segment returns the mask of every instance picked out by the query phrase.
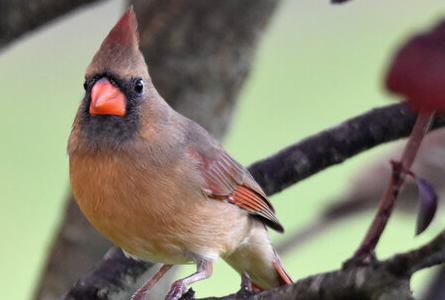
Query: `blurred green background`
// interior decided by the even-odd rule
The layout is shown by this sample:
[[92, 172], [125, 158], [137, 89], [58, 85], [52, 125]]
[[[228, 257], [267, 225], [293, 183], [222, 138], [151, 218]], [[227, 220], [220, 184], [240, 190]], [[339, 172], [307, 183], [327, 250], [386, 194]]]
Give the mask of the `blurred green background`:
[[[445, 15], [445, 3], [441, 0], [417, 1], [409, 0], [356, 0], [341, 6], [330, 5], [327, 0], [297, 1], [283, 1], [264, 36], [250, 77], [241, 95], [241, 99], [229, 134], [224, 143], [230, 153], [246, 166], [286, 146], [372, 108], [390, 103], [390, 97], [382, 91], [381, 80], [386, 64], [399, 43], [412, 33], [429, 27]], [[59, 219], [68, 190], [68, 158], [66, 154], [66, 144], [73, 118], [83, 92], [82, 84], [85, 69], [102, 40], [119, 17], [125, 6], [124, 2], [115, 0], [77, 11], [19, 40], [0, 53], [1, 116], [0, 121], [0, 241], [0, 299], [29, 299], [34, 287]], [[376, 159], [378, 148], [314, 176], [273, 197], [272, 201], [288, 233], [311, 221], [329, 201], [339, 196], [347, 188], [353, 173], [362, 170], [362, 166]], [[335, 226], [308, 244], [283, 257], [284, 265], [294, 279], [337, 268], [350, 256], [363, 236], [372, 214], [359, 216], [347, 223]], [[377, 249], [380, 258], [425, 242], [445, 226], [444, 217], [441, 213], [423, 236], [414, 238], [414, 218], [395, 214], [392, 219]], [[221, 261], [217, 263], [213, 277], [194, 285], [197, 296], [222, 295], [238, 290], [239, 276]], [[418, 295], [424, 286], [423, 281], [432, 274], [424, 271], [414, 277], [414, 290]], [[192, 272], [194, 267], [185, 267], [180, 275]], [[278, 241], [284, 237], [271, 232], [273, 240]]]

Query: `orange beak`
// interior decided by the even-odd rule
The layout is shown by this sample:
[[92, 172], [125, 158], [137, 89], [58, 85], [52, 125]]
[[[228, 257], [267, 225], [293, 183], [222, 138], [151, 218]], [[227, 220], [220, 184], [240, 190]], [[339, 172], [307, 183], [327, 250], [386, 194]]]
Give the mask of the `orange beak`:
[[107, 78], [103, 77], [95, 83], [91, 91], [91, 101], [89, 111], [91, 115], [114, 115], [122, 117], [126, 115], [126, 99], [122, 92], [110, 82]]

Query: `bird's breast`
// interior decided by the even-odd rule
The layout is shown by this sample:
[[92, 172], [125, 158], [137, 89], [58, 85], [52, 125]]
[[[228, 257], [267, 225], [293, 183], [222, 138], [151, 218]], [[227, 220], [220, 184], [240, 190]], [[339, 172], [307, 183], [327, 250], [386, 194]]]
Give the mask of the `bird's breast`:
[[150, 163], [148, 159], [137, 159], [133, 157], [117, 156], [97, 157], [93, 155], [70, 156], [70, 176], [73, 193], [82, 211], [90, 222], [107, 238], [133, 255], [150, 260], [168, 263], [187, 263], [198, 255], [212, 260], [229, 249], [232, 243], [242, 239], [242, 233], [247, 223], [245, 214], [235, 206], [208, 199], [201, 193], [199, 178], [193, 171], [194, 167], [186, 162], [171, 162], [162, 166]]

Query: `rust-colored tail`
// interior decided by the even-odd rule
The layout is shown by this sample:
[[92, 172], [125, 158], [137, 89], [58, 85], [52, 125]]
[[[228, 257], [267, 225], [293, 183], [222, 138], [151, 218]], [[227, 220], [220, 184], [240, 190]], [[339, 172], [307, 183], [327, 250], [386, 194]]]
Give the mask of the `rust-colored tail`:
[[[289, 275], [288, 274], [284, 269], [281, 263], [279, 262], [272, 262], [273, 266], [277, 272], [278, 275], [279, 285], [280, 286], [288, 284], [292, 284], [293, 282]], [[255, 284], [256, 283], [251, 282], [251, 289], [253, 290], [262, 291], [266, 290]]]
[[245, 273], [249, 276], [252, 283], [253, 283], [252, 288], [259, 290], [266, 290], [275, 288], [281, 285], [292, 284], [292, 280], [285, 270], [278, 255], [273, 248], [270, 242], [265, 226], [258, 222], [252, 225], [256, 225], [250, 232], [245, 242], [241, 243], [241, 245], [228, 255], [223, 257], [225, 261], [241, 274]]
[[279, 276], [279, 285], [292, 284], [293, 282], [292, 280], [288, 274], [284, 269], [281, 263], [279, 262], [273, 262], [273, 265], [277, 272]]

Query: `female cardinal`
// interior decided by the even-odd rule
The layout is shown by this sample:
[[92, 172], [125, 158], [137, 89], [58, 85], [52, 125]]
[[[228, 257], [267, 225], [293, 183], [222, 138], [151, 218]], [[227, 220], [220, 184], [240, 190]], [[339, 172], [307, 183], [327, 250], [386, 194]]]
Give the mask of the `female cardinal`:
[[132, 256], [146, 260], [165, 263], [158, 273], [135, 293], [131, 299], [144, 299], [147, 292], [173, 264], [197, 263], [197, 272], [173, 284], [165, 299], [179, 299], [185, 292], [188, 285], [211, 275], [214, 261], [220, 256], [237, 271], [250, 277], [252, 284], [261, 289], [268, 289], [292, 282], [285, 271], [268, 237], [266, 226], [281, 232], [283, 228], [275, 215], [273, 207], [262, 190], [245, 168], [237, 162], [199, 125], [175, 112], [159, 95], [152, 84], [143, 56], [139, 49], [136, 17], [130, 7], [110, 32], [87, 68], [84, 85], [86, 92], [76, 115], [68, 144], [68, 151], [70, 159], [70, 176], [73, 193], [81, 209], [89, 221], [105, 236]]

